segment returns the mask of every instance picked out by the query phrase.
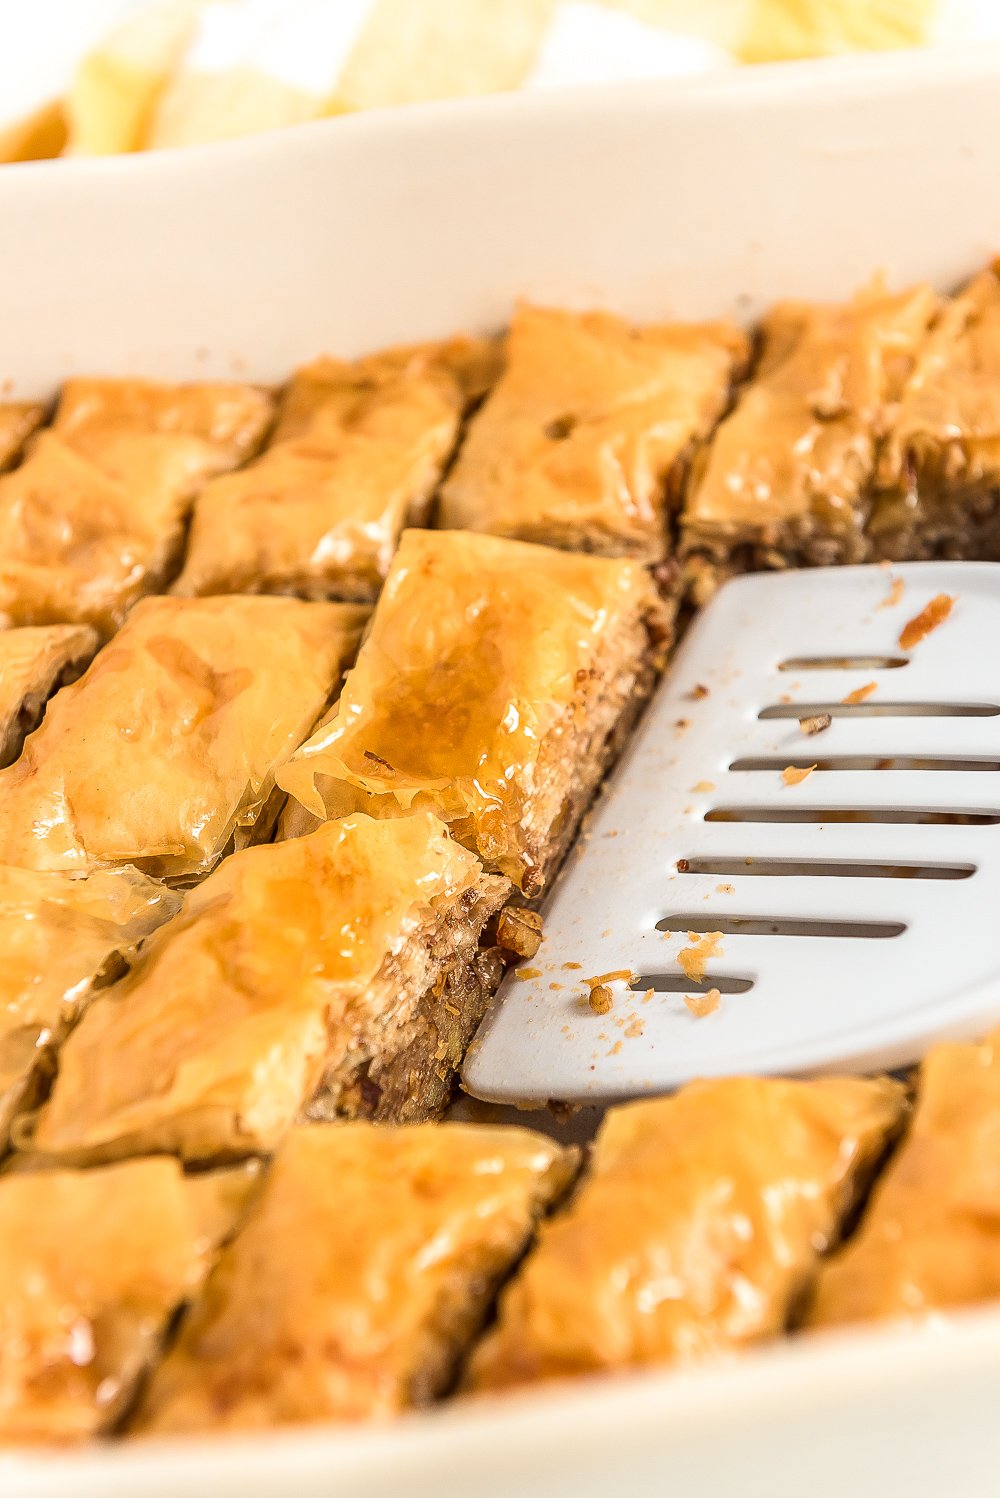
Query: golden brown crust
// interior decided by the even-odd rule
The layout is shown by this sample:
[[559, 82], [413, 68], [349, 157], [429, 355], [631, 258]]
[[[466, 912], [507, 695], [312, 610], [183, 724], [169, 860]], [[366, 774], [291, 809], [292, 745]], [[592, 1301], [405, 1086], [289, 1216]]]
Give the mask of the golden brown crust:
[[250, 1181], [233, 1181], [231, 1172], [186, 1182], [174, 1160], [139, 1160], [101, 1170], [24, 1173], [0, 1178], [0, 1442], [73, 1441], [105, 1431], [118, 1419], [158, 1348], [174, 1309], [196, 1292], [211, 1265], [218, 1240], [228, 1232]]
[[661, 1362], [698, 1360], [781, 1332], [821, 1253], [833, 1240], [863, 1178], [869, 1175], [901, 1117], [906, 1090], [890, 1080], [831, 1079], [808, 1083], [751, 1077], [691, 1083], [672, 1098], [632, 1104], [610, 1111], [597, 1138], [591, 1169], [567, 1210], [542, 1229], [539, 1245], [501, 1298], [498, 1323], [473, 1355], [469, 1382], [481, 1390], [549, 1378]]
[[459, 1357], [487, 1311], [497, 1282], [522, 1251], [537, 1218], [565, 1187], [574, 1167], [574, 1156], [542, 1136], [520, 1129], [446, 1125], [393, 1129], [357, 1124], [298, 1128], [283, 1145], [245, 1230], [223, 1257], [182, 1331], [178, 1343], [152, 1380], [135, 1425], [143, 1433], [288, 1425], [311, 1420], [353, 1420], [390, 1414], [431, 1400], [447, 1386]]
[[477, 858], [450, 839], [442, 823], [428, 812], [382, 822], [361, 816], [325, 825], [308, 837], [234, 853], [187, 898], [181, 915], [151, 939], [131, 974], [94, 1004], [63, 1048], [56, 1084], [25, 1143], [39, 1155], [81, 1162], [165, 1149], [192, 1160], [235, 1158], [273, 1148], [318, 1090], [333, 1110], [356, 1111], [366, 1105], [362, 1087], [351, 1090], [356, 1075], [375, 1073], [413, 1042], [416, 1005], [454, 967], [473, 959], [479, 930], [507, 893], [507, 881], [483, 875]]
[[87, 622], [107, 633], [117, 628], [135, 599], [163, 584], [181, 547], [184, 522], [195, 494], [207, 479], [244, 461], [259, 445], [273, 416], [273, 401], [262, 391], [243, 385], [160, 386], [141, 380], [71, 380], [64, 387], [53, 426], [38, 434], [22, 466], [0, 479], [0, 527], [5, 535], [0, 565], [0, 617], [14, 623]]
[[892, 296], [877, 284], [843, 305], [780, 303], [763, 322], [761, 357], [753, 378], [739, 393], [733, 412], [721, 423], [709, 447], [696, 459], [682, 520], [686, 550], [706, 550], [720, 562], [742, 551], [749, 566], [862, 561], [868, 552], [864, 532], [878, 439], [888, 426], [906, 376], [910, 373], [938, 301], [926, 285]]
[[35, 868], [79, 870], [130, 861], [157, 875], [175, 877], [203, 873], [220, 856], [237, 828], [252, 826], [270, 794], [273, 772], [313, 727], [354, 650], [366, 612], [354, 606], [281, 599], [233, 597], [195, 600], [152, 598], [142, 602], [80, 680], [59, 693], [17, 762], [0, 773], [0, 861]]
[[86, 625], [47, 625], [0, 630], [0, 769], [10, 764], [20, 752], [25, 738], [38, 724], [47, 700], [57, 688], [77, 679], [96, 651], [100, 640], [96, 632]]
[[270, 592], [371, 601], [377, 595], [403, 526], [426, 522], [431, 497], [455, 442], [464, 410], [481, 383], [481, 371], [493, 348], [483, 340], [455, 339], [448, 342], [401, 348], [351, 363], [324, 359], [297, 372], [285, 394], [272, 443], [263, 455], [243, 471], [213, 480], [203, 489], [196, 503], [185, 565], [172, 591], [182, 594]]
[[577, 313], [524, 305], [516, 311], [508, 339], [505, 369], [497, 387], [473, 422], [442, 495], [441, 524], [567, 548], [658, 563], [668, 552], [666, 512], [672, 475], [697, 441], [704, 439], [725, 408], [733, 379], [746, 361], [747, 339], [730, 324], [633, 326], [608, 312]]
[[1000, 1224], [998, 1220], [1000, 1157], [997, 1123], [1000, 1112], [1000, 1038], [995, 1034], [980, 1044], [942, 1044], [931, 1049], [921, 1066], [915, 1110], [911, 1130], [877, 1184], [857, 1232], [822, 1270], [806, 1322], [813, 1326], [892, 1318], [923, 1318], [936, 1311], [1000, 1296]]
[[99, 871], [84, 879], [62, 873], [40, 872], [0, 866], [0, 1155], [6, 1148], [11, 1121], [19, 1109], [31, 1105], [51, 1074], [54, 1055], [67, 1032], [83, 1013], [97, 988], [116, 977], [142, 939], [177, 912], [180, 897], [132, 869]]
[[633, 714], [650, 687], [668, 624], [648, 576], [636, 563], [586, 557], [474, 533], [408, 531], [404, 535], [357, 662], [347, 679], [336, 715], [281, 770], [277, 781], [316, 816], [360, 808], [379, 816], [428, 805], [451, 822], [457, 837], [526, 890], [537, 892], [555, 865], [601, 772], [618, 725]]

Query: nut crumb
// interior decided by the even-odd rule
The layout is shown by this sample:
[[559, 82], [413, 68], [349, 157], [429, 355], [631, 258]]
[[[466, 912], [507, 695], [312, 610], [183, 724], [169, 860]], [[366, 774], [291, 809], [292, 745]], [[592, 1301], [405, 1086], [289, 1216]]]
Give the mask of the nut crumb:
[[720, 931], [706, 933], [700, 937], [697, 932], [688, 932], [688, 938], [692, 945], [680, 950], [677, 957], [678, 963], [689, 980], [696, 982], [702, 980], [705, 975], [705, 964], [708, 958], [723, 955], [720, 944], [722, 936]]
[[721, 1000], [720, 989], [712, 988], [702, 995], [684, 995], [684, 1002], [689, 1011], [696, 1017], [704, 1017], [718, 1010]]
[[644, 1034], [643, 1020], [636, 1015], [623, 1031], [626, 1038], [639, 1038]]
[[828, 713], [818, 713], [820, 714], [809, 715], [799, 719], [799, 726], [802, 733], [808, 736], [814, 735], [824, 731], [830, 727], [832, 722], [832, 716]]
[[702, 700], [710, 695], [709, 688], [701, 683], [697, 683], [687, 695], [689, 700], [695, 701]]
[[731, 883], [721, 883], [716, 886], [716, 892], [722, 894], [730, 894], [734, 893], [734, 885]]
[[924, 609], [905, 625], [898, 638], [899, 647], [909, 651], [948, 618], [956, 600], [953, 596], [942, 593], [935, 596]]
[[516, 970], [516, 977], [520, 980], [524, 981], [534, 979], [541, 976], [541, 970], [533, 967], [526, 967]]
[[684, 732], [690, 727], [690, 720], [685, 718], [680, 718], [675, 721], [675, 727], [680, 734]]
[[692, 793], [710, 793], [716, 789], [714, 782], [703, 780], [698, 782], [690, 788]]
[[582, 966], [579, 962], [567, 961], [562, 964], [564, 970], [580, 970]]
[[551, 981], [548, 988], [552, 991], [561, 991], [564, 985], [556, 981]]
[[501, 912], [497, 925], [497, 942], [499, 946], [521, 957], [528, 958], [534, 957], [538, 951], [542, 940], [542, 918], [537, 912], [509, 905]]
[[610, 1048], [607, 1053], [608, 1056], [614, 1056], [619, 1055], [623, 1047], [623, 1042], [619, 1039]]
[[858, 704], [864, 701], [876, 691], [877, 687], [877, 682], [872, 680], [848, 693], [842, 700], [843, 705], [851, 705]]
[[804, 767], [788, 766], [783, 769], [782, 776], [785, 785], [789, 787], [795, 786], [805, 780], [817, 768], [816, 764]]
[[598, 984], [591, 989], [589, 996], [589, 1006], [595, 1014], [604, 1015], [611, 1011], [614, 1000], [612, 991], [607, 985]]

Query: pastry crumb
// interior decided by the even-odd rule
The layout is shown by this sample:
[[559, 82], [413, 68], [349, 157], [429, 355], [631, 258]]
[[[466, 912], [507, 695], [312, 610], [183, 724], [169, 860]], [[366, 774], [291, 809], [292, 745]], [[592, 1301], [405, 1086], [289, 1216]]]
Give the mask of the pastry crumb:
[[710, 695], [709, 688], [701, 683], [697, 683], [687, 695], [690, 700], [695, 701], [702, 700]]
[[789, 765], [782, 770], [782, 778], [786, 786], [791, 787], [801, 783], [818, 767], [814, 764], [809, 766], [795, 766]]
[[520, 980], [529, 980], [537, 978], [541, 976], [541, 970], [533, 967], [526, 967], [516, 970], [516, 977]]
[[808, 736], [814, 735], [824, 731], [830, 727], [832, 722], [832, 716], [828, 713], [820, 713], [799, 718], [799, 726], [802, 733]]
[[684, 995], [684, 1002], [689, 1011], [696, 1017], [704, 1017], [718, 1010], [721, 1000], [721, 991], [713, 987], [704, 994], [694, 995]]
[[620, 1053], [623, 1047], [623, 1042], [618, 1039], [610, 1048], [606, 1054], [611, 1057], [616, 1056]]
[[562, 964], [563, 970], [580, 970], [582, 966], [579, 962], [567, 961]]
[[848, 693], [842, 700], [843, 705], [849, 705], [858, 704], [864, 701], [876, 691], [877, 687], [877, 682], [872, 680]]
[[953, 596], [942, 593], [937, 595], [913, 618], [904, 626], [898, 638], [899, 647], [909, 651], [948, 618], [956, 600]]
[[720, 883], [715, 887], [717, 893], [724, 894], [730, 894], [734, 893], [734, 885], [731, 883]]
[[643, 1020], [636, 1015], [625, 1028], [624, 1032], [625, 1038], [639, 1038], [644, 1034]]
[[713, 782], [705, 780], [701, 780], [691, 787], [691, 793], [707, 793], [715, 790], [716, 786]]
[[888, 593], [875, 608], [880, 609], [898, 606], [902, 598], [905, 586], [904, 579], [897, 577], [892, 579]]
[[677, 960], [685, 975], [692, 981], [701, 981], [705, 975], [705, 965], [708, 958], [723, 955], [720, 944], [722, 936], [720, 931], [706, 933], [699, 938], [698, 933], [688, 931], [688, 938], [692, 945], [679, 951]]

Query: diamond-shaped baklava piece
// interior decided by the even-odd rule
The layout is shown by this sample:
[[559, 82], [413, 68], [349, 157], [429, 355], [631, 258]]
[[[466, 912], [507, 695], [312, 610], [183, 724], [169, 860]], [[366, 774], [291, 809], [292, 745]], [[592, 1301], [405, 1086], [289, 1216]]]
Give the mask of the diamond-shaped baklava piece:
[[178, 1344], [152, 1379], [136, 1425], [145, 1433], [247, 1428], [321, 1420], [349, 1420], [383, 1416], [426, 1403], [448, 1386], [461, 1355], [488, 1311], [496, 1285], [524, 1250], [538, 1218], [567, 1185], [576, 1158], [543, 1136], [518, 1128], [490, 1128], [451, 1124], [394, 1129], [363, 1124], [298, 1128], [282, 1146], [242, 1235], [228, 1248], [181, 1331]]
[[316, 724], [354, 651], [366, 612], [357, 606], [272, 598], [160, 599], [144, 599], [79, 681], [59, 692], [18, 760], [0, 774], [0, 861], [32, 868], [80, 870], [129, 861], [158, 876], [185, 877], [205, 872], [234, 838], [240, 842], [256, 833], [273, 790], [273, 773]]
[[578, 313], [525, 305], [517, 309], [508, 338], [505, 369], [494, 391], [472, 423], [442, 497], [441, 524], [563, 547], [659, 563], [669, 553], [668, 512], [675, 507], [685, 466], [696, 444], [705, 438], [726, 407], [732, 383], [746, 361], [747, 339], [728, 323], [635, 326], [607, 312]]
[[567, 1210], [542, 1229], [539, 1245], [501, 1298], [498, 1322], [473, 1357], [470, 1382], [477, 1390], [648, 1363], [697, 1360], [782, 1332], [794, 1305], [901, 1119], [906, 1090], [893, 1080], [826, 1079], [815, 1082], [738, 1078], [690, 1083], [672, 1098], [638, 1102], [610, 1111], [599, 1132], [589, 1173]]
[[649, 692], [661, 654], [667, 623], [647, 573], [635, 562], [581, 556], [530, 544], [466, 532], [405, 532], [354, 670], [349, 673], [337, 712], [279, 773], [279, 783], [317, 816], [356, 808], [389, 816], [414, 806], [431, 806], [451, 823], [456, 836], [530, 893], [538, 892], [567, 845], [607, 764]]
[[480, 389], [495, 346], [470, 340], [390, 350], [353, 363], [324, 359], [297, 372], [286, 392], [274, 437], [264, 454], [242, 471], [212, 480], [196, 500], [185, 565], [172, 591], [183, 594], [247, 592], [292, 593], [308, 597], [372, 600], [379, 591], [404, 525], [425, 523], [433, 492], [454, 446], [464, 411]]

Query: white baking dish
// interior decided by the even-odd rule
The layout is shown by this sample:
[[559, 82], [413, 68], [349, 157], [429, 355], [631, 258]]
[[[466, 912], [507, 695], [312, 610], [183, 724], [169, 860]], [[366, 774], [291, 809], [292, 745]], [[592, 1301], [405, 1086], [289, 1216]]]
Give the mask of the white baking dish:
[[[779, 295], [842, 296], [881, 267], [894, 282], [924, 276], [947, 288], [1000, 250], [1000, 50], [899, 56], [721, 74], [704, 80], [495, 99], [348, 118], [194, 152], [0, 170], [0, 372], [15, 394], [47, 394], [71, 371], [273, 379], [319, 351], [351, 353], [389, 342], [502, 323], [517, 296], [610, 305], [638, 316], [732, 314], [749, 318]], [[977, 1311], [917, 1332], [866, 1332], [788, 1341], [725, 1368], [681, 1376], [657, 1374], [442, 1409], [383, 1429], [319, 1430], [270, 1438], [96, 1448], [61, 1457], [0, 1455], [0, 1493], [38, 1498], [259, 1498], [279, 1491], [288, 1498], [439, 1498], [458, 1491], [485, 1498], [511, 1493], [590, 1498], [609, 1493], [785, 1498], [904, 1494], [927, 1498], [992, 1498], [998, 1490], [995, 1411], [1000, 1401], [1000, 1311]]]

